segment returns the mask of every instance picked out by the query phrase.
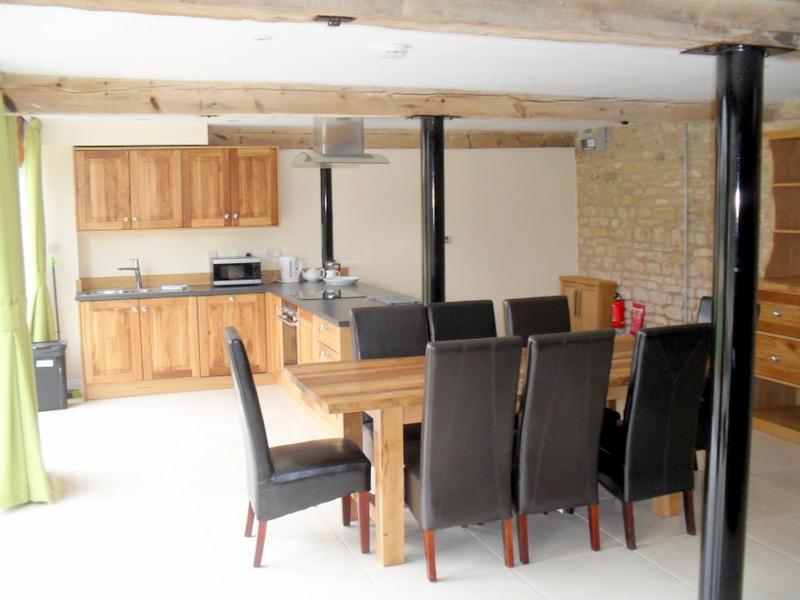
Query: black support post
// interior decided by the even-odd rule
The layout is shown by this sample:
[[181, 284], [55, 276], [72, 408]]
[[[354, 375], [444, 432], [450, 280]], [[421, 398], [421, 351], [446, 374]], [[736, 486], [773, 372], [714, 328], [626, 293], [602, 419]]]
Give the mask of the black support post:
[[325, 268], [330, 263], [334, 261], [333, 238], [333, 218], [332, 195], [332, 168], [320, 168], [320, 175], [321, 205], [321, 234], [322, 256], [322, 267]]
[[752, 376], [755, 346], [756, 296], [758, 269], [761, 137], [764, 58], [767, 52], [765, 48], [740, 45], [722, 45], [706, 51], [717, 55], [716, 125], [716, 217], [714, 291], [714, 386], [711, 437], [707, 456], [705, 514], [703, 529], [699, 594], [700, 600], [734, 600], [741, 599], [746, 535], [746, 520], [752, 409]]
[[421, 163], [422, 185], [422, 239], [423, 243], [422, 262], [422, 299], [425, 304], [445, 301], [445, 201], [444, 178], [444, 116], [422, 116], [421, 121]]

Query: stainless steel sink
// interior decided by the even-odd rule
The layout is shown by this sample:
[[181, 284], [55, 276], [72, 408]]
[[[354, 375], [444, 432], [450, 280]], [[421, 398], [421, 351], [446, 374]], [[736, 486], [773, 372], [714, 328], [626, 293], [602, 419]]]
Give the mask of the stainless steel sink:
[[143, 288], [139, 289], [133, 288], [120, 288], [116, 289], [107, 289], [91, 290], [84, 292], [87, 294], [112, 295], [118, 295], [139, 294], [160, 291], [159, 289], [153, 288]]

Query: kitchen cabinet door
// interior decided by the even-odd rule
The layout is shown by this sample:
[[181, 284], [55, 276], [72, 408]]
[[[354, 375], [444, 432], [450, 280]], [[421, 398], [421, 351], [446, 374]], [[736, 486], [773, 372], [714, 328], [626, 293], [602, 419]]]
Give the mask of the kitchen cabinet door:
[[130, 159], [131, 229], [175, 228], [183, 226], [181, 183], [181, 151], [176, 149], [170, 150], [130, 150]]
[[80, 307], [84, 377], [86, 384], [127, 382], [142, 380], [142, 364], [139, 300], [110, 300], [105, 301], [81, 302]]
[[571, 331], [577, 331], [594, 330], [612, 327], [611, 320], [611, 311], [617, 283], [613, 281], [577, 276], [561, 276], [561, 294], [566, 296], [569, 303]]
[[244, 343], [253, 373], [267, 372], [267, 360], [265, 310], [264, 294], [236, 294], [230, 295], [199, 297], [198, 308], [200, 335], [200, 371], [202, 376], [229, 375], [230, 371], [224, 332], [225, 326], [232, 326], [237, 329]]
[[176, 297], [174, 298], [155, 298], [140, 301], [143, 375], [144, 380], [200, 376], [198, 337], [198, 320], [197, 297]]
[[303, 309], [298, 309], [298, 364], [305, 364], [315, 362], [314, 344], [313, 335], [313, 317], [311, 313]]
[[127, 150], [76, 150], [74, 154], [75, 163], [77, 227], [79, 231], [131, 229], [130, 215], [129, 154]]
[[181, 149], [182, 165], [183, 223], [184, 227], [220, 227], [232, 224], [231, 218], [229, 170], [229, 149]]
[[277, 175], [277, 148], [241, 148], [230, 150], [231, 180], [231, 217], [233, 225], [244, 226], [265, 226], [278, 225]]
[[276, 316], [281, 312], [282, 302], [280, 297], [275, 294], [265, 294], [266, 312], [267, 350], [267, 364], [269, 373], [279, 373], [283, 365], [282, 333], [282, 326]]

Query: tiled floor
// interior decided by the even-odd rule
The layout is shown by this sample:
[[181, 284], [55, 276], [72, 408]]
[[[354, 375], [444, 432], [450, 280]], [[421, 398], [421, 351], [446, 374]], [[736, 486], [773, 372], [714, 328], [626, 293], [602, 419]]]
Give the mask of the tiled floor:
[[[0, 514], [0, 584], [4, 598], [237, 598], [258, 597], [281, 598], [422, 598], [696, 599], [700, 538], [685, 535], [682, 517], [663, 519], [650, 513], [648, 502], [636, 505], [637, 552], [625, 549], [619, 503], [604, 494], [601, 502], [602, 552], [590, 552], [584, 509], [573, 515], [554, 513], [530, 518], [531, 563], [509, 570], [503, 566], [500, 530], [497, 523], [437, 531], [438, 584], [426, 581], [420, 530], [411, 516], [407, 515], [407, 564], [390, 568], [380, 568], [374, 555], [359, 554], [357, 527], [343, 528], [336, 502], [279, 519], [269, 524], [263, 569], [251, 568], [254, 540], [242, 537], [247, 503], [238, 409], [230, 390], [87, 402], [40, 416], [44, 456], [59, 501], [51, 505], [30, 505]], [[800, 446], [754, 433], [745, 588], [745, 598], [796, 599], [800, 591]], [[260, 388], [270, 442], [278, 444], [325, 436], [325, 431], [277, 386]], [[697, 490], [697, 514], [700, 519], [702, 492]]]

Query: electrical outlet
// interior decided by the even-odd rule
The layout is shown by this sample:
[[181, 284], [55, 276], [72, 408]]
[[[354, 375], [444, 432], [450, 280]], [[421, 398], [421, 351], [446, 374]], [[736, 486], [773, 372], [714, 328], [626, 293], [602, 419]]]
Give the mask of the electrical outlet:
[[218, 253], [217, 250], [213, 249], [209, 249], [208, 252], [208, 257], [211, 258], [216, 258], [218, 257]]
[[237, 251], [237, 256], [240, 257], [244, 257], [250, 255], [252, 255], [252, 251], [247, 249], [240, 249], [238, 250]]
[[278, 258], [281, 256], [281, 252], [280, 248], [269, 248], [269, 247], [264, 249], [264, 258]]

